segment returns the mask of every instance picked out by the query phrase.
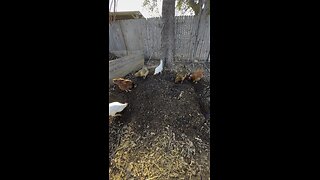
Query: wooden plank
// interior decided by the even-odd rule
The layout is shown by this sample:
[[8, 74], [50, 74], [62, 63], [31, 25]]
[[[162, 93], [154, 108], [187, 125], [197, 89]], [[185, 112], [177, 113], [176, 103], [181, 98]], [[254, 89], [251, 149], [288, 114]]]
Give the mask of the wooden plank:
[[155, 49], [156, 39], [157, 37], [155, 36], [156, 32], [155, 34], [156, 19], [154, 18], [150, 18], [147, 23], [148, 29], [148, 40], [146, 44], [146, 45], [148, 49], [147, 57], [150, 58], [150, 56], [152, 56], [151, 58], [154, 58], [155, 54]]
[[147, 37], [146, 34], [146, 19], [141, 20], [143, 21], [139, 21], [139, 27], [141, 27], [137, 30], [140, 32], [140, 49], [143, 50], [144, 58], [146, 58], [146, 53], [145, 42]]
[[143, 51], [141, 50], [134, 50], [130, 51], [123, 50], [119, 51], [108, 51], [114, 54], [119, 57], [123, 57], [129, 55], [138, 54], [140, 54], [138, 53], [143, 54]]
[[188, 58], [188, 47], [190, 43], [190, 17], [189, 19], [186, 15], [186, 17], [184, 17], [183, 28], [183, 34], [182, 39], [181, 39], [183, 44], [181, 49], [180, 51], [182, 55], [182, 59], [181, 60], [185, 62]]
[[205, 42], [203, 46], [204, 50], [203, 48], [203, 58], [200, 60], [205, 61], [206, 61], [210, 50], [210, 19], [209, 15], [206, 19], [206, 24], [204, 26], [206, 31], [205, 35], [204, 39], [205, 37]]
[[195, 58], [196, 59], [200, 61], [204, 61], [205, 60], [207, 56], [206, 49], [208, 45], [207, 43], [208, 39], [208, 17], [201, 17], [201, 20], [199, 26], [198, 38], [197, 43], [198, 43], [196, 51]]
[[195, 50], [194, 59], [199, 61], [201, 48], [203, 40], [203, 29], [202, 27], [204, 20], [202, 16], [197, 17], [199, 18], [199, 25], [197, 33], [196, 45], [195, 48], [196, 46]]
[[118, 21], [115, 22], [110, 24], [109, 27], [109, 50], [117, 51], [120, 50], [125, 50], [125, 43], [124, 38], [121, 31], [120, 25]]
[[184, 24], [183, 21], [183, 16], [178, 16], [176, 17], [175, 18], [175, 24], [176, 22], [175, 27], [175, 59], [173, 60], [177, 61], [177, 59], [181, 59], [182, 53], [181, 54], [181, 49], [183, 49], [183, 44], [184, 46], [183, 39], [183, 27], [184, 29], [183, 24]]
[[188, 17], [185, 17], [184, 26], [185, 26], [184, 30], [185, 28], [184, 37], [184, 44], [183, 48], [181, 52], [183, 53], [183, 61], [186, 62], [190, 62], [189, 55], [189, 48], [188, 50], [191, 40], [191, 34], [192, 22], [192, 18], [190, 16], [186, 16]]
[[124, 37], [126, 44], [127, 50], [129, 51], [142, 50], [141, 38], [141, 34], [139, 30], [140, 28], [140, 24], [141, 20], [139, 19], [134, 19], [130, 20], [126, 20], [120, 21], [121, 26]]
[[139, 54], [134, 54], [127, 56], [114, 60], [109, 61], [109, 85], [112, 85], [112, 79], [115, 78], [123, 77], [132, 72], [133, 72], [137, 71], [143, 67], [144, 63], [144, 57], [142, 53], [137, 53]]
[[163, 26], [163, 23], [161, 18], [156, 18], [155, 31], [155, 36], [154, 34], [155, 39], [154, 50], [155, 57], [156, 59], [160, 59], [161, 57], [161, 34]]
[[206, 16], [203, 22], [203, 24], [201, 24], [202, 32], [203, 36], [201, 37], [202, 39], [201, 48], [199, 54], [199, 60], [201, 61], [205, 61], [207, 59], [210, 47], [210, 42], [209, 44], [210, 39], [209, 18], [210, 17]]
[[152, 47], [151, 47], [149, 42], [151, 41], [150, 28], [151, 24], [150, 26], [151, 21], [152, 20], [148, 19], [146, 21], [146, 38], [145, 45], [146, 53], [145, 55], [147, 58], [150, 57], [152, 49]]

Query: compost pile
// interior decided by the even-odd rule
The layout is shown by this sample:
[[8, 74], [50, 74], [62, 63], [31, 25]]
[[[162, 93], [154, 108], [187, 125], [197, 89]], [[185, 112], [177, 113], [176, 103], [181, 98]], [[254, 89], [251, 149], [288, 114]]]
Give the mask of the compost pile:
[[210, 147], [209, 143], [210, 139], [210, 113], [208, 107], [209, 103], [204, 101], [208, 98], [209, 82], [202, 80], [196, 84], [186, 81], [182, 84], [174, 84], [175, 73], [167, 71], [160, 75], [153, 76], [151, 71], [146, 79], [137, 78], [130, 74], [124, 77], [133, 81], [137, 86], [130, 92], [121, 92], [117, 87], [113, 86], [109, 89], [109, 103], [117, 101], [122, 103], [129, 102], [128, 106], [121, 112], [122, 116], [109, 119], [110, 124], [109, 129], [109, 179], [210, 179]]

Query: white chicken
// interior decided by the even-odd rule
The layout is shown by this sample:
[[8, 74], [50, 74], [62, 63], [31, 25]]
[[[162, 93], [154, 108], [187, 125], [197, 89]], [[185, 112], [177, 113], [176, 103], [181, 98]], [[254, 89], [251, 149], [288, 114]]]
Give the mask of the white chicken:
[[121, 114], [115, 114], [122, 111], [124, 110], [122, 109], [125, 109], [127, 107], [128, 103], [124, 103], [124, 104], [117, 102], [111, 102], [113, 103], [109, 103], [109, 116], [113, 116], [111, 117], [117, 116], [121, 116]]
[[161, 58], [160, 63], [161, 64], [157, 67], [155, 69], [154, 75], [155, 75], [162, 72], [163, 68], [163, 61]]

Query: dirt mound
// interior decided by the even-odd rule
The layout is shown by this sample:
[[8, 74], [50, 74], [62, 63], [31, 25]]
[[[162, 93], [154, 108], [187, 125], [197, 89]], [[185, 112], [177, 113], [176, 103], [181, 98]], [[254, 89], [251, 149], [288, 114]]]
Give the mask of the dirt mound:
[[146, 79], [136, 78], [131, 74], [126, 77], [134, 82], [137, 86], [130, 92], [126, 93], [120, 91], [117, 87], [113, 86], [109, 91], [109, 103], [114, 101], [130, 103], [122, 113], [122, 117], [113, 118], [109, 128], [109, 153], [110, 167], [109, 171], [110, 179], [128, 179], [136, 177], [144, 178], [167, 179], [181, 177], [185, 179], [199, 178], [208, 179], [209, 175], [209, 152], [210, 130], [210, 120], [208, 114], [208, 98], [205, 93], [209, 87], [209, 82], [201, 81], [196, 85], [186, 81], [182, 84], [174, 84], [175, 74], [167, 71], [162, 74], [157, 76], [149, 75]]

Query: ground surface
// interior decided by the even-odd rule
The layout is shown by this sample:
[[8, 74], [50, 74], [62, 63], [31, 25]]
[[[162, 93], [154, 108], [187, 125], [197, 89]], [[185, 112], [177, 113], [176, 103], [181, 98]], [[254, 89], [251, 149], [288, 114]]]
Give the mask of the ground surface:
[[209, 110], [210, 94], [209, 82], [202, 80], [197, 84], [193, 84], [187, 81], [182, 84], [174, 84], [175, 73], [171, 72], [165, 72], [159, 76], [150, 75], [145, 79], [136, 78], [131, 74], [125, 77], [135, 82], [136, 86], [132, 91], [127, 93], [121, 92], [118, 88], [114, 86], [109, 89], [109, 102], [128, 102], [129, 104], [126, 109], [122, 112], [122, 116], [110, 119], [109, 136], [109, 164], [110, 162], [109, 175], [110, 179], [209, 179], [210, 167], [210, 159], [209, 155], [210, 151], [210, 121]]

